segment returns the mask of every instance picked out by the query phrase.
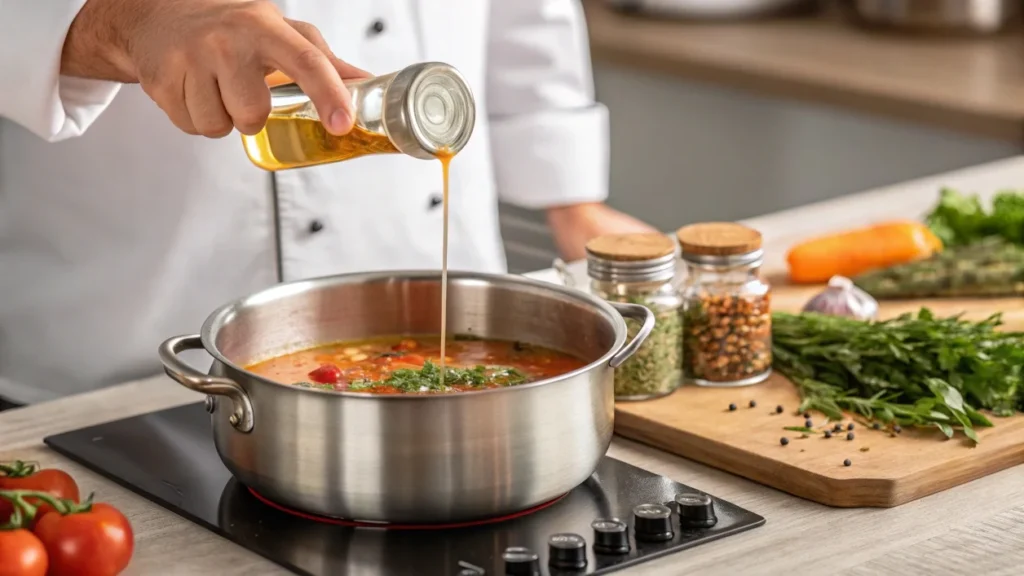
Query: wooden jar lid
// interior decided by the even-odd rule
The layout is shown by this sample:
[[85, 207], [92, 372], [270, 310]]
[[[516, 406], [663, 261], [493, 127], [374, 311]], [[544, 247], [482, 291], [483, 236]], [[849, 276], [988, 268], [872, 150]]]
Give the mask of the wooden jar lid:
[[762, 245], [762, 236], [758, 231], [740, 224], [727, 222], [711, 222], [684, 226], [677, 231], [676, 236], [682, 250], [687, 253], [705, 256], [731, 256], [750, 253], [760, 249]]
[[603, 259], [617, 261], [641, 261], [664, 257], [673, 254], [676, 246], [668, 236], [657, 233], [634, 233], [632, 234], [617, 234], [601, 236], [593, 239], [586, 244], [586, 249], [588, 253]]

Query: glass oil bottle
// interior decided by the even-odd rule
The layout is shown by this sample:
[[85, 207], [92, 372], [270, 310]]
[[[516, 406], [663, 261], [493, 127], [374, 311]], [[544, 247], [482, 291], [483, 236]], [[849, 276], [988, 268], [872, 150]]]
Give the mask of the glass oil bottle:
[[271, 87], [271, 112], [265, 127], [257, 135], [242, 135], [243, 145], [250, 161], [269, 172], [341, 161], [373, 154], [401, 153], [420, 159], [435, 159], [456, 154], [466, 145], [473, 131], [475, 120], [475, 101], [469, 85], [458, 71], [447, 64], [428, 62], [416, 64], [391, 74], [346, 82], [352, 96], [355, 118], [353, 130], [343, 136], [331, 135], [324, 127], [311, 101], [295, 83]]

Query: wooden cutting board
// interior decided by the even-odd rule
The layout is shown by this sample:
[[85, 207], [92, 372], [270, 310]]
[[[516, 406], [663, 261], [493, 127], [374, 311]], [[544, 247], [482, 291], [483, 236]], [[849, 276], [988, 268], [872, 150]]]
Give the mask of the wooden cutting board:
[[[995, 427], [979, 430], [980, 443], [975, 447], [959, 435], [948, 441], [938, 430], [907, 430], [896, 436], [855, 423], [854, 440], [847, 440], [845, 430], [829, 439], [817, 434], [801, 439], [802, 433], [784, 430], [784, 426], [803, 426], [805, 418], [795, 412], [800, 400], [795, 385], [780, 375], [773, 375], [766, 383], [750, 387], [729, 389], [688, 386], [665, 398], [652, 401], [616, 404], [615, 431], [621, 435], [823, 504], [842, 507], [893, 507], [1024, 462], [1024, 415], [993, 419]], [[1001, 310], [1007, 330], [1024, 330], [1024, 299], [963, 300], [881, 302], [880, 317], [887, 318], [927, 306], [940, 316], [964, 313], [966, 318], [979, 320]], [[769, 278], [774, 288], [773, 309], [797, 312], [822, 286], [790, 286], [783, 277]], [[811, 414], [816, 426], [823, 414]], [[778, 405], [785, 407], [782, 415], [774, 412]], [[789, 438], [788, 446], [780, 443], [781, 437]], [[727, 410], [730, 403], [738, 405], [735, 411]], [[844, 459], [851, 460], [852, 466], [844, 466]], [[751, 400], [756, 402], [756, 408], [748, 407]]]

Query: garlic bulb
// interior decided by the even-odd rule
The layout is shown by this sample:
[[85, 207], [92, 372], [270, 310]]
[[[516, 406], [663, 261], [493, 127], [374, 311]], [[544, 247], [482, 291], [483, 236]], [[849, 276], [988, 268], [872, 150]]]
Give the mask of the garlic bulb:
[[850, 317], [861, 320], [872, 320], [876, 318], [878, 310], [878, 303], [873, 297], [854, 285], [851, 280], [842, 276], [833, 276], [829, 281], [826, 289], [807, 302], [803, 309], [804, 312], [812, 312], [838, 316]]

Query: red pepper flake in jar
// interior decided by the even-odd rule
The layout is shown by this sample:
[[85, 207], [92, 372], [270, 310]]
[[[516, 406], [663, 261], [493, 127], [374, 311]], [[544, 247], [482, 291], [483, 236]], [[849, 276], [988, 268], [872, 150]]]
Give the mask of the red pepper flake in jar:
[[735, 386], [750, 385], [764, 381], [771, 373], [771, 346], [770, 285], [760, 277], [760, 267], [763, 261], [761, 234], [748, 227], [733, 223], [706, 223], [687, 226], [677, 231], [682, 257], [687, 266], [688, 276], [682, 291], [684, 315], [684, 376], [695, 384], [707, 386]]

